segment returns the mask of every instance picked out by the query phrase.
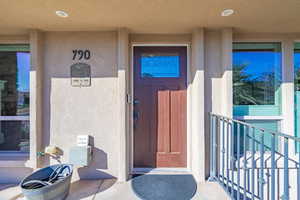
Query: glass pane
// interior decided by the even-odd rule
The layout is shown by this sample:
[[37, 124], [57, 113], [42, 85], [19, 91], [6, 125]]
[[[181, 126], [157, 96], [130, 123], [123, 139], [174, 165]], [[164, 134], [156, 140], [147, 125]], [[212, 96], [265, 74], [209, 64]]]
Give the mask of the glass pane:
[[165, 53], [156, 53], [154, 54], [142, 54], [141, 61], [141, 76], [144, 77], [150, 77], [157, 78], [168, 77], [172, 78], [180, 76], [180, 72], [179, 55], [174, 53], [175, 54]]
[[0, 151], [14, 151], [29, 152], [29, 121], [0, 121]]
[[[300, 137], [300, 43], [296, 43], [295, 45], [294, 56], [294, 74], [295, 72], [294, 78], [295, 99], [294, 97], [295, 104], [295, 135], [296, 137]], [[297, 152], [299, 152], [299, 143], [297, 146]]]
[[234, 43], [233, 48], [233, 101], [234, 105], [277, 105], [280, 97], [281, 71], [281, 47], [280, 43]]
[[0, 52], [0, 95], [1, 103], [0, 112], [2, 116], [29, 116], [29, 82], [30, 60], [30, 53], [26, 52]]

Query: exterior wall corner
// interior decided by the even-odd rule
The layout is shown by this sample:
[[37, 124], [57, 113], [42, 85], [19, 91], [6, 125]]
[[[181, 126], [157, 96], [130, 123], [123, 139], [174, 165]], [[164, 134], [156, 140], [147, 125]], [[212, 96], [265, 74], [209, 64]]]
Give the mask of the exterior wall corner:
[[207, 157], [205, 154], [205, 135], [204, 120], [205, 116], [204, 109], [204, 28], [200, 28], [193, 31], [192, 37], [191, 60], [191, 99], [192, 97], [191, 104], [191, 114], [192, 144], [191, 142], [192, 150], [192, 171], [194, 175], [197, 182], [205, 182], [205, 175], [206, 161]]
[[30, 159], [27, 165], [33, 168], [37, 168], [42, 167], [42, 160], [38, 156], [38, 152], [42, 151], [42, 140], [43, 134], [42, 136], [43, 124], [43, 89], [43, 42], [44, 36], [43, 32], [36, 30], [30, 30], [30, 47], [31, 57], [30, 80]]
[[130, 142], [129, 135], [129, 106], [127, 102], [128, 87], [128, 83], [129, 55], [129, 31], [125, 28], [120, 28], [118, 31], [118, 62], [117, 60], [118, 66], [118, 87], [119, 93], [118, 97], [119, 105], [119, 132], [120, 136], [119, 163], [118, 181], [122, 182], [127, 181], [129, 173], [130, 166], [129, 155], [130, 149], [129, 140]]

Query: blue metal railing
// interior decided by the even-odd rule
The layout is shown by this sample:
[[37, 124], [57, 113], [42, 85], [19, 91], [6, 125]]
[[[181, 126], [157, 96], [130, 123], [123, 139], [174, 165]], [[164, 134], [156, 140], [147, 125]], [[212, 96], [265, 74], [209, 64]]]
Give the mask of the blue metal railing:
[[244, 122], [216, 114], [210, 113], [210, 181], [218, 181], [232, 199], [239, 200], [241, 199], [246, 200], [280, 200], [300, 200], [300, 153], [296, 153], [295, 146], [300, 144], [300, 139], [292, 136], [281, 133], [260, 128]]

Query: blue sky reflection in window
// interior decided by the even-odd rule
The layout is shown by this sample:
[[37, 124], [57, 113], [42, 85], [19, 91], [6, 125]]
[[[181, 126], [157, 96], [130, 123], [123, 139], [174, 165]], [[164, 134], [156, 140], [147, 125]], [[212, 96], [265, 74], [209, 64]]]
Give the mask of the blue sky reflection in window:
[[30, 53], [24, 52], [17, 52], [17, 59], [18, 77], [17, 81], [18, 79], [17, 85], [19, 93], [20, 92], [29, 92], [29, 80], [30, 62]]
[[170, 78], [175, 78], [180, 76], [179, 57], [177, 54], [165, 54], [161, 53], [159, 54], [143, 54], [141, 58], [141, 75], [144, 79], [145, 77], [150, 78], [161, 78], [165, 77]]
[[281, 48], [280, 43], [234, 43], [233, 58], [233, 85], [234, 105], [272, 105], [276, 104], [276, 93], [279, 91], [281, 82]]

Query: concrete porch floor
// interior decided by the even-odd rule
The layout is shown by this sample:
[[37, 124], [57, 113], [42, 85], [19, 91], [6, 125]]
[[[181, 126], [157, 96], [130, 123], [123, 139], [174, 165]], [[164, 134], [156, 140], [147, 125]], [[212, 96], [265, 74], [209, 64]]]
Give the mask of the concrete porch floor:
[[[124, 183], [120, 183], [113, 179], [104, 179], [100, 180], [74, 180], [71, 186], [70, 193], [66, 200], [120, 200], [140, 200], [134, 193], [131, 188], [131, 181]], [[192, 200], [223, 200], [230, 199], [220, 186], [216, 183], [208, 182], [197, 184], [197, 191], [195, 195]], [[22, 195], [20, 189], [17, 185], [11, 184], [0, 184], [0, 200], [25, 200]]]

